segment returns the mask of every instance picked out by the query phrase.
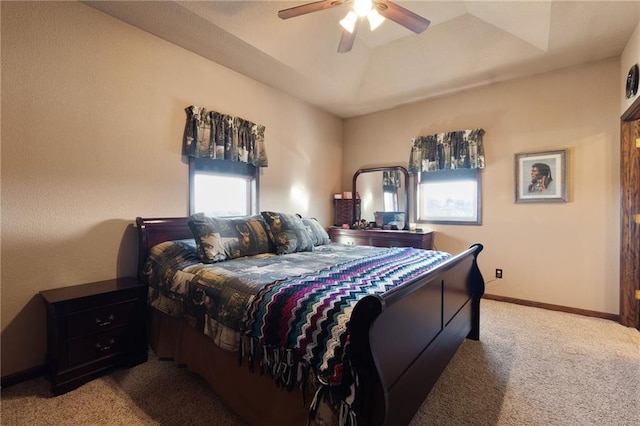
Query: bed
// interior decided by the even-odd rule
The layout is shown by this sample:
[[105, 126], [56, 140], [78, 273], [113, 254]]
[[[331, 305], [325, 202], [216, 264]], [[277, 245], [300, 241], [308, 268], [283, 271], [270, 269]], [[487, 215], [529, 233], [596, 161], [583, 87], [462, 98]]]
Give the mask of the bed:
[[[477, 264], [477, 257], [484, 247], [476, 243], [460, 254], [446, 256], [424, 250], [401, 248], [350, 247], [325, 241], [311, 249], [282, 254], [269, 245], [269, 253], [229, 259], [204, 265], [216, 271], [194, 272], [202, 266], [199, 239], [195, 245], [193, 224], [189, 217], [157, 218], [137, 217], [136, 221], [139, 239], [138, 279], [149, 284], [149, 340], [152, 350], [162, 359], [171, 359], [203, 377], [231, 410], [250, 424], [304, 425], [311, 418], [313, 424], [404, 425], [409, 423], [464, 339], [479, 340], [480, 300], [484, 292], [484, 282]], [[346, 275], [344, 268], [378, 271], [377, 259], [389, 259], [394, 266], [407, 261], [408, 269], [419, 255], [423, 262], [433, 262], [429, 268], [415, 268], [403, 273], [383, 291], [360, 294], [347, 311], [346, 333], [330, 332], [340, 336], [321, 347], [319, 338], [313, 350], [323, 352], [322, 366], [327, 367], [327, 346], [334, 352], [330, 372], [339, 371], [339, 379], [320, 374], [307, 357], [300, 361], [299, 353], [273, 347], [249, 334], [249, 330], [267, 330], [264, 334], [278, 334], [278, 330], [269, 329], [260, 311], [283, 305], [282, 312], [294, 311], [295, 302], [277, 299], [274, 295], [284, 293], [280, 285], [304, 288], [309, 284], [309, 269], [321, 269], [333, 288], [347, 283], [335, 281]], [[219, 288], [212, 290], [202, 283], [206, 274], [224, 277], [226, 283], [231, 275], [254, 286], [249, 305], [238, 302], [238, 292], [233, 290], [229, 311], [219, 306], [215, 294], [225, 292]], [[227, 318], [234, 309], [245, 309], [245, 327], [237, 340], [233, 324], [198, 319], [194, 312], [203, 310]], [[271, 262], [294, 263], [291, 279], [280, 279], [278, 273], [285, 274], [285, 266]], [[271, 244], [279, 237], [272, 231], [279, 222], [266, 225]], [[176, 291], [189, 301], [190, 307], [180, 306]], [[361, 263], [359, 250], [369, 251], [367, 263]], [[235, 225], [242, 246], [243, 229]], [[271, 273], [277, 279], [264, 286]], [[163, 290], [157, 280], [170, 284]], [[168, 261], [157, 253], [175, 257]], [[293, 319], [276, 318], [282, 324]], [[250, 263], [234, 267], [240, 261]], [[184, 270], [168, 272], [173, 267]], [[246, 317], [253, 318], [249, 326]], [[352, 288], [361, 288], [357, 282]]]

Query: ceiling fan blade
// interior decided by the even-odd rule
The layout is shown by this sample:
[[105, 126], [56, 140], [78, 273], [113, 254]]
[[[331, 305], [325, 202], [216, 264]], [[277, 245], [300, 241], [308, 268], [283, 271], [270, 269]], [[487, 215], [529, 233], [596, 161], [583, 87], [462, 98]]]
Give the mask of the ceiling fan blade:
[[358, 19], [355, 24], [353, 32], [349, 32], [347, 29], [343, 30], [339, 44], [337, 52], [340, 53], [345, 53], [350, 52], [352, 48], [356, 37], [356, 35], [360, 21], [360, 19]]
[[382, 0], [376, 1], [374, 0], [375, 7], [382, 16], [395, 22], [398, 24], [403, 26], [417, 34], [419, 34], [426, 30], [430, 24], [429, 20], [418, 15], [411, 11], [388, 0]]
[[322, 0], [297, 6], [281, 10], [278, 12], [278, 16], [282, 19], [287, 19], [314, 12], [326, 9], [333, 7], [342, 5], [346, 0]]

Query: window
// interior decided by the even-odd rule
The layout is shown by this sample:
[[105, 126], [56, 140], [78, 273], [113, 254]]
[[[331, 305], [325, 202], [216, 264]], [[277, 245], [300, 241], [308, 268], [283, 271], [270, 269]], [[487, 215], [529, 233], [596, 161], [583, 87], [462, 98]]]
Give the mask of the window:
[[189, 161], [190, 207], [190, 214], [201, 212], [217, 216], [237, 216], [255, 214], [258, 210], [258, 169], [251, 164], [235, 162], [227, 160], [217, 160], [205, 158], [192, 158]]
[[481, 177], [479, 169], [455, 169], [421, 173], [416, 193], [417, 197], [417, 222], [424, 222], [446, 224], [466, 224], [481, 225]]
[[389, 190], [385, 187], [383, 194], [383, 211], [398, 211], [398, 205], [397, 188], [394, 187], [393, 190]]

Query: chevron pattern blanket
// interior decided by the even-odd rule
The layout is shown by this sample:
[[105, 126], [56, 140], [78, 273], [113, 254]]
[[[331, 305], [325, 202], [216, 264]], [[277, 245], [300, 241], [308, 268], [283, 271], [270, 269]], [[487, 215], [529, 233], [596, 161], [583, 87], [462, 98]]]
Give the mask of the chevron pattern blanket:
[[348, 350], [350, 315], [357, 302], [367, 295], [381, 294], [423, 273], [448, 259], [452, 256], [446, 252], [420, 250], [412, 248], [395, 248], [367, 258], [352, 260], [332, 266], [316, 273], [274, 282], [260, 290], [251, 305], [246, 326], [246, 336], [252, 340], [251, 357], [255, 352], [257, 346], [261, 347], [261, 366], [269, 371], [283, 383], [289, 385], [301, 380], [300, 365], [313, 369], [320, 382], [329, 385], [341, 385], [343, 368]]

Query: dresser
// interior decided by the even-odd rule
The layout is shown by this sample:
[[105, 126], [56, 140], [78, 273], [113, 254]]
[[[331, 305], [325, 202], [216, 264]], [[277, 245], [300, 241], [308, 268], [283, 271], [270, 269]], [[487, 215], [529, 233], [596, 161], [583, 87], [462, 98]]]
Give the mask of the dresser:
[[127, 277], [48, 290], [40, 292], [46, 306], [47, 330], [46, 376], [50, 382], [54, 394], [58, 395], [69, 391], [101, 375], [111, 368], [118, 366], [132, 366], [147, 360], [146, 315], [146, 302], [147, 286], [139, 284], [135, 278]]
[[382, 247], [412, 247], [424, 249], [433, 249], [433, 231], [422, 231], [384, 230], [379, 229], [368, 230], [344, 229], [331, 227], [329, 230], [329, 234], [331, 241], [345, 244], [377, 246]]

